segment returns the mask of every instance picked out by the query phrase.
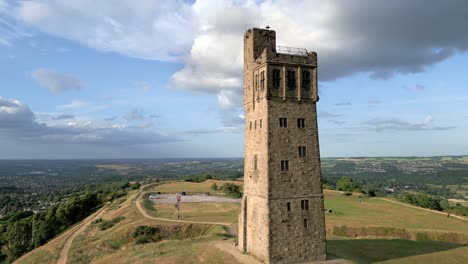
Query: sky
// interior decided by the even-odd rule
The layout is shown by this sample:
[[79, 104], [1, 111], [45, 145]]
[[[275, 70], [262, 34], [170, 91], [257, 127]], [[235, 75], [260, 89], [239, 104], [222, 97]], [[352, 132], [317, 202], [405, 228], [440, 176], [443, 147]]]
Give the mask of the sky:
[[305, 48], [318, 53], [320, 100], [317, 105], [321, 157], [468, 155], [468, 1], [407, 0], [253, 1], [246, 0], [224, 1], [205, 0], [189, 1], [167, 0], [116, 0], [108, 1], [82, 0], [16, 1], [0, 0], [0, 159], [179, 158], [244, 157], [244, 118], [242, 96], [243, 55], [242, 50], [243, 33], [250, 28], [269, 26], [276, 31], [277, 45]]

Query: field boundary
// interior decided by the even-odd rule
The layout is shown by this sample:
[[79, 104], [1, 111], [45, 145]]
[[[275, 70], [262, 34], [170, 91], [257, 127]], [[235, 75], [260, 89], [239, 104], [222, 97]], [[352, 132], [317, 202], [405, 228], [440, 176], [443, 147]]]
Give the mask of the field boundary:
[[[443, 215], [448, 215], [448, 213], [429, 209], [416, 206], [401, 202], [397, 201], [391, 199], [378, 197], [378, 199], [393, 203], [409, 207], [417, 209], [422, 210], [429, 212], [435, 213]], [[463, 220], [468, 221], [468, 218], [452, 214], [450, 214], [450, 218], [451, 217]]]

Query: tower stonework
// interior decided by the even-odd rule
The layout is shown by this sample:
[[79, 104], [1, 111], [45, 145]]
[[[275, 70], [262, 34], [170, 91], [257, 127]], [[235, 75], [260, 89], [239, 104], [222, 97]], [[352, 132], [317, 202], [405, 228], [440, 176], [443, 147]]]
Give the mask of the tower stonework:
[[244, 252], [252, 254], [267, 263], [304, 263], [309, 261], [326, 259], [326, 244], [323, 193], [321, 183], [321, 175], [316, 106], [319, 98], [317, 91], [317, 54], [303, 49], [276, 47], [276, 34], [273, 30], [253, 28], [244, 33], [244, 87], [245, 139], [244, 192], [239, 220], [238, 247]]

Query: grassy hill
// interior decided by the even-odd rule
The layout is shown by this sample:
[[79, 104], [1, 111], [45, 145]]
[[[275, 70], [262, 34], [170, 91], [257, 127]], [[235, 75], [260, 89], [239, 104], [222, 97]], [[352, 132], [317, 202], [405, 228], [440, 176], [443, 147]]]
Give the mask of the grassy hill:
[[[146, 193], [159, 192], [197, 192], [201, 193], [214, 192], [209, 188], [215, 180], [201, 183], [181, 182], [173, 182], [150, 187], [141, 192], [136, 191], [129, 194], [126, 198], [109, 205], [99, 221], [95, 221], [74, 239], [68, 254], [68, 263], [246, 263], [245, 257], [232, 249], [236, 239], [230, 233], [235, 233], [239, 204], [234, 203], [196, 204], [184, 205], [186, 216], [181, 223], [172, 217], [173, 207], [143, 204], [143, 199]], [[386, 263], [463, 263], [468, 253], [468, 221], [444, 216], [428, 211], [412, 208], [375, 198], [359, 200], [356, 196], [346, 196], [334, 191], [325, 191], [325, 208], [333, 212], [326, 214], [326, 220], [329, 255], [359, 263], [379, 262]], [[55, 263], [66, 240], [79, 226], [79, 224], [55, 239], [19, 259], [17, 263]], [[144, 217], [135, 204], [140, 203], [150, 218]], [[213, 225], [188, 222], [223, 222], [227, 225]], [[223, 181], [216, 181], [217, 185], [222, 185]]]

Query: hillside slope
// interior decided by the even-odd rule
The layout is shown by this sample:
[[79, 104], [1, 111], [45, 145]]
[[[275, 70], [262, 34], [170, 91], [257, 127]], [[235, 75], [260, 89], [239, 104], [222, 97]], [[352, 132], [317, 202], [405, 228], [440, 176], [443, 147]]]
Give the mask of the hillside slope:
[[[164, 220], [163, 207], [142, 204], [146, 194], [159, 191], [178, 192], [182, 191], [203, 193], [210, 192], [210, 183], [185, 183], [184, 182], [145, 188], [145, 190], [132, 192], [126, 198], [112, 204], [43, 246], [18, 259], [17, 263], [56, 263], [68, 237], [74, 237], [66, 256], [69, 263], [231, 263], [260, 263], [251, 256], [242, 254], [234, 248], [235, 239], [234, 235], [237, 218], [235, 214], [228, 214], [221, 223], [212, 224], [205, 218], [195, 215], [187, 215], [181, 219], [171, 218], [170, 221]], [[378, 199], [364, 199], [360, 201], [354, 196], [343, 196], [340, 192], [325, 191], [325, 207], [332, 212], [326, 215], [329, 256], [362, 263], [376, 262], [391, 263], [462, 263], [468, 254], [468, 221], [456, 219]], [[226, 205], [221, 203], [212, 208], [220, 208], [220, 214], [224, 214], [223, 207], [239, 205]], [[204, 223], [192, 221], [189, 219], [201, 219]], [[203, 211], [193, 211], [194, 214], [203, 214]], [[335, 260], [331, 262], [343, 263], [343, 260]], [[103, 219], [94, 222], [89, 219]], [[199, 204], [192, 206], [203, 206]]]

